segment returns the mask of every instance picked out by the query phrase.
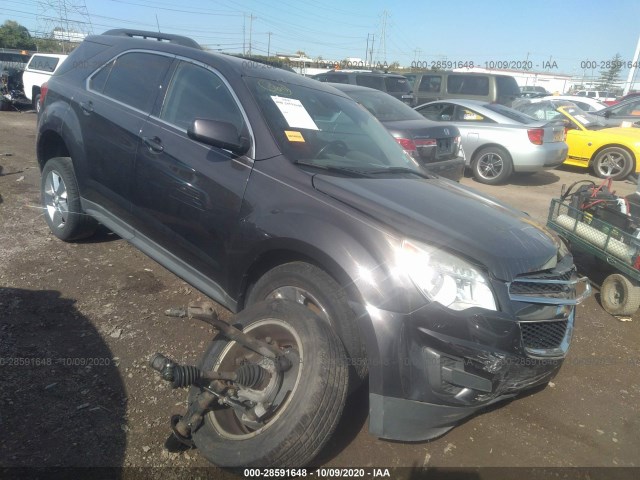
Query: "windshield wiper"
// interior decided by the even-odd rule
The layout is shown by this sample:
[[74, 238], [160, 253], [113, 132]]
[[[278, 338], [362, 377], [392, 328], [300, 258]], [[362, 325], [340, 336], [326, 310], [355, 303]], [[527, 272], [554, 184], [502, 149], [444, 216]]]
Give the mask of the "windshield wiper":
[[389, 167], [381, 169], [373, 170], [369, 170], [365, 173], [374, 175], [377, 174], [384, 174], [389, 173], [393, 174], [398, 173], [408, 173], [413, 174], [420, 177], [428, 179], [432, 179], [433, 177], [414, 169], [406, 167]]
[[353, 177], [367, 177], [369, 172], [366, 172], [359, 170], [349, 168], [330, 165], [325, 165], [317, 164], [312, 162], [308, 162], [301, 160], [293, 162], [297, 165], [307, 166], [327, 171], [334, 173], [341, 173], [346, 174]]

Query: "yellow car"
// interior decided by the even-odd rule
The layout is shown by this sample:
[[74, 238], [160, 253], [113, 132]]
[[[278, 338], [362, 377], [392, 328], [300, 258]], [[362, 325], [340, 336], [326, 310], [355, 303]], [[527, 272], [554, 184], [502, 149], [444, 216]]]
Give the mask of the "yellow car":
[[543, 101], [533, 101], [513, 107], [535, 118], [546, 120], [563, 120], [566, 126], [566, 142], [569, 148], [565, 164], [588, 168], [591, 167], [596, 175], [601, 178], [611, 177], [615, 180], [622, 180], [633, 172], [640, 172], [640, 128], [630, 127], [607, 127], [600, 118], [582, 110], [572, 103], [565, 101], [547, 100]]

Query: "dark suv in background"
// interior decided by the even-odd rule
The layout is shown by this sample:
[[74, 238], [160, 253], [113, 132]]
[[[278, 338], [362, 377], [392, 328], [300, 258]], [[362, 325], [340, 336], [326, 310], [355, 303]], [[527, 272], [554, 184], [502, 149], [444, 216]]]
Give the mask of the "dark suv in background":
[[415, 101], [411, 85], [407, 78], [402, 75], [382, 72], [375, 70], [370, 71], [362, 70], [333, 70], [328, 72], [312, 76], [313, 79], [323, 82], [338, 83], [356, 85], [371, 88], [385, 92], [411, 106], [414, 106]]
[[[117, 30], [86, 38], [42, 88], [42, 108], [38, 116], [37, 157], [42, 173], [41, 192], [46, 221], [54, 235], [68, 241], [92, 235], [98, 221], [234, 313], [266, 299], [287, 299], [307, 306], [337, 333], [347, 354], [354, 384], [369, 374], [370, 432], [382, 438], [422, 441], [443, 434], [463, 418], [525, 389], [545, 384], [557, 373], [570, 345], [577, 305], [588, 293], [586, 279], [578, 279], [571, 254], [557, 237], [525, 215], [459, 184], [427, 175], [368, 111], [337, 89], [295, 74], [229, 56], [204, 51], [190, 39], [156, 33]], [[274, 449], [297, 450], [305, 462], [328, 438], [344, 399], [318, 403], [301, 387], [268, 418], [266, 425], [243, 413], [252, 406], [232, 398], [207, 413], [205, 421], [192, 433], [200, 451], [215, 463], [264, 465], [274, 461]], [[308, 417], [322, 419], [317, 430], [299, 429], [299, 407], [315, 409]], [[331, 387], [337, 360], [321, 375], [303, 379]], [[286, 429], [300, 436], [281, 443], [278, 436]], [[340, 359], [336, 350], [326, 350], [319, 358]], [[302, 438], [311, 438], [315, 449], [303, 450]], [[216, 372], [220, 365], [212, 362], [201, 367]]]

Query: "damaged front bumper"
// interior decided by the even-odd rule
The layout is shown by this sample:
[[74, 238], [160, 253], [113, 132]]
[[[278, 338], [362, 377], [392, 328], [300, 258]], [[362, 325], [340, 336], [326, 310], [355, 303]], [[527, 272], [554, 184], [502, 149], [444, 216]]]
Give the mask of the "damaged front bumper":
[[[442, 435], [461, 420], [497, 402], [514, 397], [522, 391], [546, 384], [556, 375], [568, 351], [573, 331], [576, 305], [591, 294], [587, 278], [577, 279], [573, 269], [572, 274], [562, 279], [538, 278], [537, 286], [530, 289], [526, 279], [505, 285], [504, 296], [512, 308], [511, 312], [477, 309], [455, 312], [433, 303], [407, 315], [368, 309], [375, 327], [379, 353], [379, 358], [369, 360], [370, 382], [370, 433], [382, 438], [406, 441], [423, 441]], [[580, 284], [583, 290], [580, 294], [576, 293]]]

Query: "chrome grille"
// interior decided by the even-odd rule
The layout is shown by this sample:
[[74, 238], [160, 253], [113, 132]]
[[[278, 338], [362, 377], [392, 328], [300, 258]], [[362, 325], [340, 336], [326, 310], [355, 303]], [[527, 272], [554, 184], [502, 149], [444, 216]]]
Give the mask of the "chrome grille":
[[521, 322], [520, 325], [523, 345], [526, 349], [533, 350], [547, 350], [559, 348], [564, 340], [567, 330], [568, 320], [536, 322]]
[[574, 280], [576, 271], [573, 267], [564, 271], [552, 270], [530, 273], [518, 276], [513, 281], [508, 284], [508, 289], [511, 300], [535, 303], [562, 304], [578, 303], [573, 301], [576, 297], [576, 284], [581, 280]]

